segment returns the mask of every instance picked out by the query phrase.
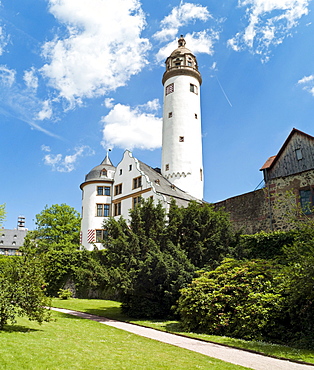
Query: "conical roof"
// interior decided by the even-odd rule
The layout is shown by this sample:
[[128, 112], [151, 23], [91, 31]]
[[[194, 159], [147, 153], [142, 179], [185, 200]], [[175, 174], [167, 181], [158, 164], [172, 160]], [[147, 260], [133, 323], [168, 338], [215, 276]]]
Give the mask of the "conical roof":
[[103, 179], [104, 180], [112, 180], [112, 176], [108, 177], [108, 171], [115, 171], [115, 167], [112, 163], [108, 155], [109, 154], [107, 154], [103, 161], [102, 160], [101, 164], [95, 167], [87, 174], [85, 178], [85, 182], [88, 181]]

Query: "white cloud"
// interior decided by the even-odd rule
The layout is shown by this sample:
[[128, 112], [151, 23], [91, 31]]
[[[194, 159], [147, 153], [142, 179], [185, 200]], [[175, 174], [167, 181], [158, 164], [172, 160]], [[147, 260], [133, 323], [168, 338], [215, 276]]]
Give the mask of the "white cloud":
[[102, 118], [102, 122], [104, 123], [103, 134], [103, 146], [107, 148], [111, 148], [115, 146], [120, 148], [133, 150], [135, 148], [153, 150], [161, 146], [162, 134], [162, 119], [149, 112], [155, 111], [160, 107], [158, 98], [143, 105], [137, 107], [133, 109], [129, 106], [118, 104], [115, 105], [108, 115]]
[[42, 109], [38, 113], [36, 117], [36, 120], [40, 120], [49, 119], [52, 117], [53, 110], [52, 112], [51, 102], [48, 100], [42, 102]]
[[6, 66], [2, 65], [0, 67], [0, 80], [3, 85], [11, 88], [15, 81], [16, 71], [8, 68]]
[[[192, 53], [196, 54], [201, 53], [205, 53], [211, 55], [214, 53], [214, 44], [219, 38], [219, 32], [212, 30], [206, 30], [199, 32], [194, 32], [191, 34], [185, 34], [186, 47], [192, 51]], [[157, 54], [156, 58], [158, 62], [164, 61], [178, 46], [177, 40], [176, 40], [169, 43], [160, 49]]]
[[42, 151], [47, 152], [51, 152], [51, 148], [50, 147], [43, 144], [41, 147]]
[[114, 107], [114, 99], [112, 98], [107, 98], [104, 100], [104, 104], [106, 108], [110, 109]]
[[[72, 172], [75, 168], [75, 166], [79, 158], [80, 157], [94, 155], [94, 151], [88, 146], [82, 146], [74, 148], [74, 154], [68, 155], [63, 156], [62, 154], [46, 154], [43, 159], [45, 165], [47, 165], [51, 167], [53, 171], [62, 172]], [[46, 152], [50, 152], [50, 147], [42, 145], [42, 150]]]
[[82, 99], [100, 96], [125, 85], [132, 75], [138, 74], [147, 63], [145, 56], [150, 46], [148, 40], [140, 36], [145, 26], [145, 16], [141, 9], [139, 0], [58, 0], [49, 0], [50, 11], [67, 29], [67, 37], [57, 37], [43, 46], [43, 56], [49, 61], [41, 69], [42, 74], [48, 79], [50, 85], [59, 91], [60, 96], [70, 103], [70, 107], [82, 103]]
[[298, 83], [299, 85], [303, 85], [303, 90], [307, 91], [308, 92], [313, 96], [314, 96], [314, 75], [309, 75], [311, 76], [306, 76], [299, 80]]
[[161, 30], [154, 34], [154, 38], [161, 41], [167, 41], [171, 40], [176, 37], [178, 32], [179, 28], [192, 22], [199, 20], [206, 22], [211, 16], [207, 8], [200, 5], [189, 3], [185, 3], [181, 2], [179, 6], [173, 8], [170, 14], [164, 18], [161, 22]]
[[16, 82], [16, 71], [10, 69], [3, 65], [0, 65], [0, 95], [1, 113], [9, 117], [13, 117], [30, 125], [32, 129], [35, 129], [53, 137], [60, 139], [60, 137], [42, 127], [34, 122], [34, 117], [38, 116], [38, 111], [43, 110], [43, 102], [37, 98], [33, 91], [21, 86], [21, 85]]
[[270, 47], [282, 43], [285, 37], [290, 34], [292, 28], [298, 25], [298, 22], [302, 16], [307, 15], [309, 11], [308, 8], [310, 0], [238, 0], [238, 7], [245, 7], [248, 20], [248, 24], [244, 31], [238, 33], [232, 38], [228, 40], [228, 44], [233, 50], [238, 51], [248, 48], [252, 53], [262, 55], [262, 61], [268, 61], [270, 53]]
[[[8, 37], [4, 31], [3, 27], [0, 27], [0, 55], [2, 55], [6, 46], [8, 42]], [[1, 2], [0, 4], [1, 6]]]
[[35, 74], [36, 72], [34, 67], [32, 67], [29, 71], [25, 71], [24, 74], [23, 78], [25, 83], [27, 87], [28, 88], [36, 91], [38, 87], [38, 78]]

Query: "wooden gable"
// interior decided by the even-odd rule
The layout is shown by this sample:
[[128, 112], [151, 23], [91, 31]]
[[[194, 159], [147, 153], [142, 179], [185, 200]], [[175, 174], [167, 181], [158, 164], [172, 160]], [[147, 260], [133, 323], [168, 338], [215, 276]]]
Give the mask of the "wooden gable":
[[293, 129], [285, 142], [279, 151], [277, 155], [268, 159], [261, 169], [264, 173], [264, 177], [266, 182], [272, 179], [280, 177], [284, 177], [314, 169], [314, 137], [296, 129]]

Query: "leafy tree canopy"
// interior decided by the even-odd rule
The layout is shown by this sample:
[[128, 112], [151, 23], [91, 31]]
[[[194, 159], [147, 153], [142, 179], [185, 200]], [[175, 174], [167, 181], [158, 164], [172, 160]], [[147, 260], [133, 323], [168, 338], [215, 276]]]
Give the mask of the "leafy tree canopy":
[[2, 330], [5, 324], [9, 322], [14, 323], [17, 316], [25, 316], [40, 323], [44, 321], [49, 321], [49, 313], [44, 306], [49, 306], [49, 302], [46, 297], [44, 291], [44, 282], [42, 274], [43, 268], [37, 259], [27, 256], [19, 257], [8, 257], [0, 260], [0, 330]]
[[36, 215], [36, 229], [27, 233], [24, 245], [25, 247], [36, 246], [39, 253], [47, 252], [49, 250], [74, 250], [79, 248], [79, 243], [80, 239], [79, 235], [80, 229], [80, 216], [75, 209], [65, 204], [60, 205], [56, 204], [50, 207], [46, 206], [42, 212]]

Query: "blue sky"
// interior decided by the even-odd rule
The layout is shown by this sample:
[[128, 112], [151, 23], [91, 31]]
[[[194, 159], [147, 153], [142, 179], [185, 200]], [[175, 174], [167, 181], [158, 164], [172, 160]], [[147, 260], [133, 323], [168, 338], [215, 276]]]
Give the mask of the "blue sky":
[[185, 35], [187, 46], [197, 57], [203, 80], [201, 91], [205, 188], [205, 201], [214, 202], [254, 190], [263, 178], [259, 169], [270, 156], [276, 154], [293, 127], [314, 136], [314, 47], [313, 2], [309, 0], [222, 0], [218, 1], [136, 0], [0, 0], [0, 116], [1, 128], [0, 165], [2, 176], [0, 188], [0, 204], [6, 203], [7, 218], [4, 224], [5, 228], [15, 228], [18, 215], [25, 215], [27, 228], [34, 228], [34, 217], [47, 205], [66, 203], [80, 212], [81, 206], [81, 193], [79, 186], [88, 172], [102, 161], [108, 148], [112, 149], [110, 156], [114, 165], [119, 162], [125, 149], [131, 149], [135, 157], [154, 167], [160, 166], [161, 159], [162, 77], [165, 59], [177, 45], [177, 39], [181, 34]]

